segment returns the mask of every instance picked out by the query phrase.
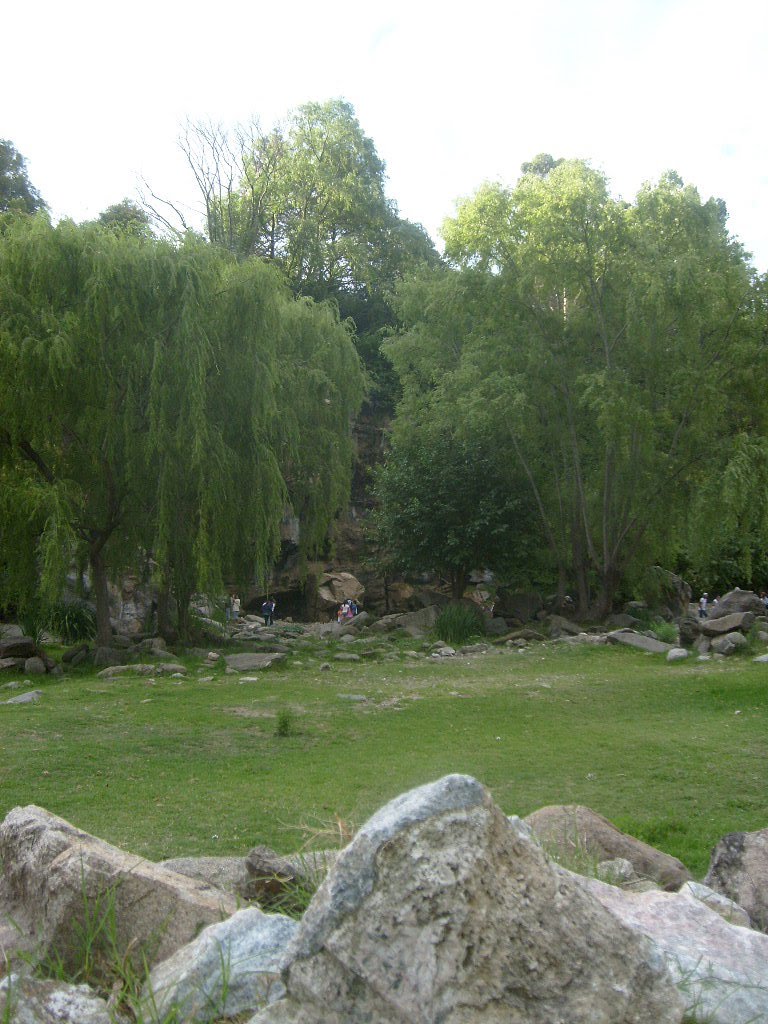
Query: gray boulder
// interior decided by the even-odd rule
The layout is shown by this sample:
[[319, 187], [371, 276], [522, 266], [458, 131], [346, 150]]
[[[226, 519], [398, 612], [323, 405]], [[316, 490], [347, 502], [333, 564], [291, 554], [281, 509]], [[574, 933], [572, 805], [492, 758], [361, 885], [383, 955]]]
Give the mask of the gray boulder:
[[627, 629], [622, 629], [607, 633], [607, 638], [609, 643], [629, 646], [648, 653], [667, 653], [672, 649], [673, 645], [660, 641], [653, 637]]
[[726, 615], [704, 619], [701, 623], [701, 630], [705, 636], [713, 637], [718, 636], [734, 631], [748, 632], [756, 620], [753, 611], [737, 612]]
[[708, 609], [708, 620], [714, 620], [734, 613], [753, 612], [756, 617], [765, 615], [765, 607], [757, 594], [751, 591], [743, 591], [737, 588], [723, 596], [716, 605], [710, 605]]
[[16, 705], [38, 703], [40, 699], [43, 695], [43, 691], [35, 689], [18, 695], [3, 702], [8, 705]]
[[34, 656], [38, 653], [36, 644], [32, 638], [22, 636], [16, 637], [0, 642], [0, 659], [9, 658], [22, 658], [26, 659]]
[[747, 638], [740, 632], [730, 632], [714, 638], [711, 643], [711, 649], [715, 654], [729, 655], [734, 653], [740, 649], [747, 646], [748, 642]]
[[[150, 965], [170, 955], [180, 946], [190, 941], [202, 928], [237, 910], [235, 898], [116, 848], [74, 827], [69, 822], [33, 805], [12, 809], [0, 825], [0, 862], [5, 866], [0, 881], [0, 937], [5, 945], [0, 954], [12, 958], [18, 949], [33, 951], [38, 961], [56, 955], [66, 969], [77, 970], [81, 944], [77, 934], [83, 930], [85, 913], [105, 913], [108, 907], [114, 906], [116, 954], [146, 960]], [[9, 925], [17, 930], [15, 938], [8, 929]]]
[[86, 984], [73, 985], [57, 980], [44, 980], [11, 974], [0, 981], [0, 1020], [12, 1024], [118, 1024], [126, 1019], [113, 1014], [105, 1001], [101, 998]]
[[170, 859], [160, 862], [160, 867], [197, 880], [215, 888], [244, 899], [249, 899], [249, 875], [244, 859], [240, 857], [222, 857], [207, 856], [203, 857], [183, 857]]
[[565, 872], [551, 864], [520, 819], [508, 820], [474, 778], [452, 775], [399, 797], [372, 816], [341, 855], [304, 915], [284, 975], [288, 996], [257, 1014], [252, 1024], [413, 1024], [439, 1021], [443, 1024], [554, 1024], [680, 1024], [683, 1004], [660, 957], [643, 937], [622, 925]]
[[280, 652], [255, 652], [253, 653], [246, 653], [226, 655], [224, 659], [229, 669], [240, 672], [243, 671], [252, 671], [265, 669], [276, 663], [285, 659], [286, 655]]
[[213, 1019], [228, 1018], [254, 1011], [283, 996], [285, 990], [279, 974], [285, 963], [285, 951], [298, 929], [298, 922], [279, 914], [266, 914], [252, 906], [239, 911], [225, 921], [208, 926], [194, 941], [176, 951], [171, 957], [153, 969], [142, 994], [149, 1020], [164, 1020], [171, 1015], [185, 1024], [206, 1024]]
[[685, 615], [680, 620], [678, 626], [678, 631], [680, 644], [685, 647], [693, 647], [701, 635], [701, 626], [700, 621], [697, 617], [690, 615]]
[[689, 652], [684, 648], [678, 647], [674, 647], [667, 653], [666, 660], [669, 662], [675, 662], [685, 660], [688, 658]]
[[709, 869], [704, 880], [704, 884], [739, 904], [746, 911], [753, 922], [764, 931], [768, 931], [768, 828], [753, 832], [741, 832], [728, 834], [717, 843], [711, 854]]
[[535, 811], [524, 819], [542, 845], [555, 856], [573, 864], [584, 858], [600, 861], [617, 858], [628, 859], [639, 877], [649, 879], [666, 889], [675, 890], [692, 877], [687, 868], [677, 859], [621, 831], [606, 818], [587, 807], [580, 805], [550, 805]]
[[582, 878], [580, 884], [623, 923], [649, 939], [664, 958], [686, 1001], [686, 1020], [716, 1024], [751, 1024], [768, 1020], [768, 985], [766, 977], [768, 958], [768, 936], [726, 922], [718, 913], [690, 895], [655, 891], [629, 893], [594, 879]]

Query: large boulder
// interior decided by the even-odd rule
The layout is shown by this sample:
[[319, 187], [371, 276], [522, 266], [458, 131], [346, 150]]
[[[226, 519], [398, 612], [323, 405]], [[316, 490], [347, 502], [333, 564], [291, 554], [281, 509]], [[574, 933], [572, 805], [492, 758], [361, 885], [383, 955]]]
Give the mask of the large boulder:
[[766, 609], [759, 596], [751, 591], [743, 591], [737, 588], [721, 597], [717, 604], [710, 604], [707, 610], [709, 620], [716, 619], [732, 614], [752, 611], [756, 617], [765, 615]]
[[143, 991], [143, 1002], [146, 1007], [148, 1020], [179, 1020], [187, 1024], [208, 1024], [212, 1019], [229, 1018], [257, 1009], [285, 995], [280, 973], [285, 963], [285, 953], [299, 926], [296, 921], [279, 914], [266, 914], [257, 908], [251, 907], [239, 911], [225, 921], [208, 926], [199, 936], [153, 969]]
[[409, 1024], [432, 1021], [448, 1024], [554, 1024], [680, 1024], [683, 1006], [670, 975], [648, 941], [624, 925], [547, 858], [522, 821], [507, 819], [478, 781], [455, 774], [396, 798], [372, 817], [343, 852], [304, 915], [284, 976], [288, 997], [259, 1012], [252, 1024]]
[[755, 614], [751, 611], [736, 612], [716, 617], [710, 617], [701, 621], [701, 631], [705, 636], [716, 637], [734, 631], [748, 632], [755, 621]]
[[416, 611], [384, 616], [373, 623], [371, 628], [378, 632], [388, 632], [399, 628], [418, 633], [425, 633], [432, 629], [440, 615], [440, 608], [436, 605], [430, 605]]
[[360, 601], [365, 591], [364, 585], [353, 575], [347, 572], [323, 573], [318, 581], [317, 595], [319, 608], [326, 611], [334, 610], [346, 600]]
[[580, 805], [550, 805], [537, 810], [524, 819], [542, 845], [558, 858], [562, 858], [571, 865], [579, 863], [583, 859], [602, 861], [621, 857], [630, 862], [639, 877], [650, 879], [665, 889], [676, 890], [692, 876], [686, 867], [677, 859], [621, 831], [606, 818], [587, 807]]
[[580, 884], [623, 923], [649, 939], [664, 958], [688, 1005], [686, 1019], [716, 1024], [752, 1024], [768, 1020], [768, 985], [765, 980], [768, 961], [768, 936], [727, 922], [722, 916], [688, 893], [670, 893], [655, 891], [630, 893], [593, 879], [581, 878]]
[[249, 652], [225, 656], [225, 661], [229, 670], [240, 672], [263, 670], [280, 661], [285, 660], [286, 654], [279, 652]]
[[0, 862], [5, 866], [0, 882], [0, 961], [20, 949], [33, 952], [38, 960], [57, 957], [68, 970], [78, 969], [83, 940], [88, 931], [86, 917], [103, 916], [114, 920], [114, 954], [154, 963], [165, 958], [196, 935], [201, 928], [233, 913], [238, 908], [234, 897], [111, 846], [41, 808], [31, 805], [12, 809], [0, 825]]
[[160, 866], [170, 871], [195, 879], [215, 888], [244, 899], [249, 899], [249, 874], [243, 857], [233, 857], [204, 856], [200, 857], [181, 857], [160, 861]]
[[707, 886], [733, 900], [745, 909], [754, 923], [764, 931], [768, 931], [768, 828], [753, 832], [739, 832], [726, 835], [716, 845], [711, 854], [709, 869], [704, 881]]

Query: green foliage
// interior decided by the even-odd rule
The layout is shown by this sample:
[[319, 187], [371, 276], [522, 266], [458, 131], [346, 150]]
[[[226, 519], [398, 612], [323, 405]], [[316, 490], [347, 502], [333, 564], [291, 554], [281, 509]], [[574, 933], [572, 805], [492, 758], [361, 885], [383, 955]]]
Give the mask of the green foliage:
[[461, 596], [471, 570], [477, 566], [508, 571], [523, 559], [530, 532], [525, 529], [524, 507], [502, 461], [491, 448], [474, 439], [465, 440], [452, 434], [450, 429], [430, 428], [403, 415], [387, 456], [375, 473], [374, 491], [379, 503], [374, 518], [383, 562], [393, 570], [408, 572], [436, 571], [450, 580], [455, 598]]
[[678, 641], [678, 630], [676, 624], [659, 619], [654, 619], [650, 625], [650, 629], [657, 639], [665, 643], [676, 644]]
[[[445, 223], [446, 254], [457, 270], [426, 273], [400, 287], [399, 309], [406, 329], [386, 345], [404, 389], [397, 417], [413, 422], [423, 409], [436, 419], [454, 418], [464, 433], [493, 439], [525, 483], [562, 590], [574, 591], [581, 613], [608, 613], [624, 578], [635, 578], [647, 563], [674, 560], [689, 526], [698, 493], [721, 489], [728, 497], [730, 521], [745, 524], [745, 548], [753, 551], [755, 536], [764, 536], [765, 501], [752, 497], [764, 491], [762, 466], [768, 404], [759, 388], [768, 353], [760, 341], [765, 303], [742, 250], [727, 234], [722, 203], [705, 201], [673, 173], [642, 189], [632, 205], [611, 198], [604, 175], [573, 159], [530, 168], [514, 188], [487, 183]], [[752, 450], [736, 440], [746, 422]]]
[[288, 737], [294, 732], [295, 724], [295, 719], [292, 711], [288, 708], [281, 708], [278, 713], [276, 722], [275, 735], [279, 737]]
[[436, 638], [452, 645], [460, 645], [466, 643], [470, 638], [475, 637], [484, 633], [482, 614], [477, 608], [465, 603], [454, 603], [445, 607], [440, 613], [435, 624], [433, 631]]
[[4, 540], [0, 553], [0, 602], [31, 603], [37, 591], [46, 603], [57, 599], [69, 563], [91, 561], [101, 642], [110, 639], [106, 577], [150, 550], [159, 566], [159, 582], [174, 589], [184, 633], [189, 596], [196, 590], [215, 593], [224, 575], [242, 579], [263, 579], [280, 547], [280, 524], [288, 502], [295, 499], [307, 547], [315, 544], [346, 499], [351, 463], [350, 420], [362, 399], [362, 375], [350, 336], [330, 307], [292, 298], [278, 271], [255, 260], [241, 261], [190, 236], [177, 245], [95, 225], [50, 224], [38, 218], [17, 218], [0, 237], [0, 526]]
[[59, 637], [62, 643], [71, 644], [92, 640], [96, 634], [96, 616], [91, 606], [84, 601], [59, 601], [50, 608], [47, 617], [47, 630]]
[[0, 139], [0, 213], [32, 213], [46, 209], [38, 190], [31, 184], [28, 177], [25, 158], [18, 152], [9, 140]]

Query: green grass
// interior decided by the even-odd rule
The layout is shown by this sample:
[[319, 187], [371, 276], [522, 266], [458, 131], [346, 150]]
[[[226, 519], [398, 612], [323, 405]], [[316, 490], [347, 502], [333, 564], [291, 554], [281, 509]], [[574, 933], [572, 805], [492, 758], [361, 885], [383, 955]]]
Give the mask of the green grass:
[[[158, 676], [153, 686], [144, 678], [100, 679], [90, 673], [32, 682], [45, 693], [38, 705], [0, 706], [0, 816], [18, 804], [36, 803], [111, 843], [153, 859], [185, 855], [242, 854], [259, 842], [286, 853], [301, 847], [309, 831], [337, 821], [359, 825], [384, 802], [403, 791], [449, 772], [466, 772], [486, 783], [505, 812], [523, 815], [550, 803], [582, 803], [603, 814], [624, 830], [680, 858], [700, 878], [706, 871], [711, 847], [724, 833], [766, 827], [768, 667], [745, 660], [667, 665], [661, 658], [616, 648], [531, 647], [523, 653], [500, 651], [474, 658], [333, 662], [330, 673], [318, 669], [329, 653], [310, 646], [282, 666], [257, 673], [259, 681], [247, 683], [206, 666], [199, 681], [199, 661], [189, 660], [190, 676], [182, 681]], [[286, 736], [278, 727], [287, 710], [291, 726]], [[366, 701], [341, 699], [340, 694], [364, 696]]]

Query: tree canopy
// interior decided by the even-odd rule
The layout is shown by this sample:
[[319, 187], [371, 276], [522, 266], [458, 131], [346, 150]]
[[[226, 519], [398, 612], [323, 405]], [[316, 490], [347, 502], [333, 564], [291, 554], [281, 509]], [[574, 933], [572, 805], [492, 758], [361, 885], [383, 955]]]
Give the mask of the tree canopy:
[[18, 152], [10, 141], [0, 139], [0, 212], [23, 213], [31, 213], [45, 209], [45, 205], [38, 191], [29, 180], [25, 158]]
[[[563, 161], [539, 173], [525, 173], [514, 188], [486, 184], [445, 224], [446, 254], [456, 269], [427, 274], [401, 287], [401, 312], [409, 328], [387, 346], [405, 389], [399, 415], [411, 418], [418, 407], [446, 408], [468, 428], [496, 437], [525, 477], [563, 589], [575, 585], [581, 610], [608, 611], [622, 580], [653, 551], [655, 560], [678, 547], [693, 500], [712, 463], [722, 464], [722, 446], [765, 411], [765, 398], [755, 395], [749, 380], [765, 361], [754, 314], [754, 282], [742, 248], [728, 236], [722, 203], [702, 200], [673, 173], [642, 189], [633, 205], [612, 199], [604, 176], [581, 161]], [[743, 387], [756, 399], [754, 408], [743, 402]]]

